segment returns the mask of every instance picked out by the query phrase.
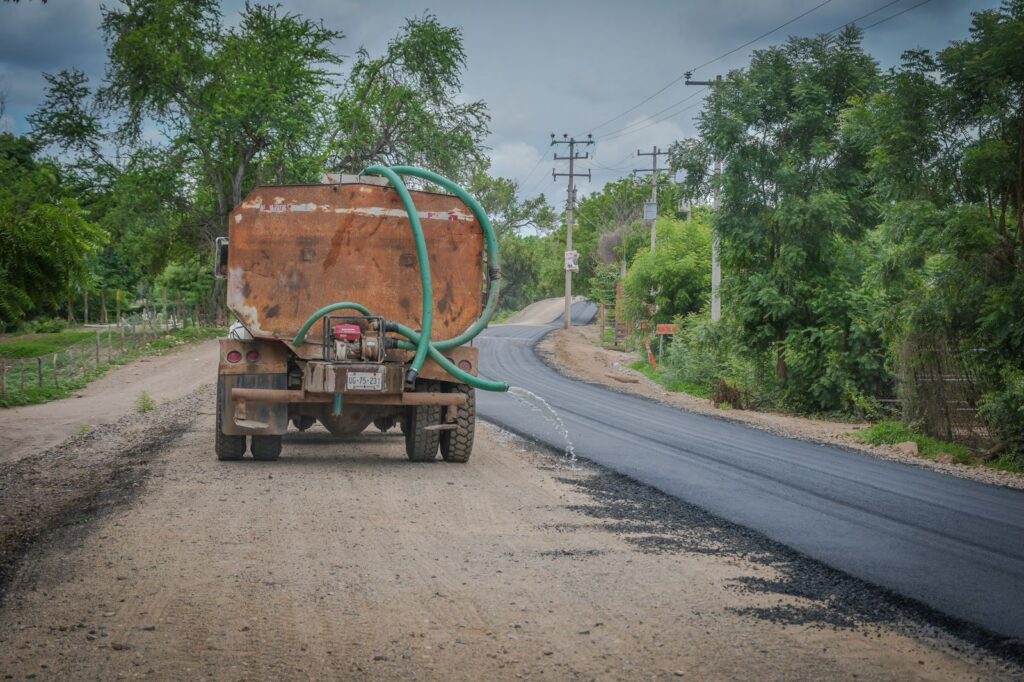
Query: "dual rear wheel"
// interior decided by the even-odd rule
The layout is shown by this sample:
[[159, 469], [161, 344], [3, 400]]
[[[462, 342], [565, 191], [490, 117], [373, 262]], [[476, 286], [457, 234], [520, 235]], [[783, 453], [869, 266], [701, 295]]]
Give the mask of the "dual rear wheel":
[[[459, 408], [455, 423], [451, 425], [444, 420], [446, 408], [442, 406], [416, 406], [407, 408], [405, 419], [402, 424], [407, 456], [411, 461], [420, 462], [434, 461], [439, 449], [444, 460], [453, 463], [464, 463], [468, 461], [472, 451], [475, 428], [475, 390], [464, 384], [433, 381], [421, 381], [417, 386], [417, 392], [441, 391], [468, 395], [466, 404]], [[440, 430], [433, 428], [438, 426], [447, 427]]]

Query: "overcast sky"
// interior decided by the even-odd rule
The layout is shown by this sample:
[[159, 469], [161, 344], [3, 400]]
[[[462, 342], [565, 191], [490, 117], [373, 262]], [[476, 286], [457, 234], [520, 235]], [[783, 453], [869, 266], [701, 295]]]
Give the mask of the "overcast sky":
[[[638, 147], [647, 150], [693, 134], [692, 118], [699, 110], [697, 88], [679, 82], [630, 113], [607, 124], [599, 125], [636, 105], [687, 70], [723, 54], [822, 4], [822, 0], [592, 0], [588, 1], [530, 0], [495, 2], [486, 0], [290, 0], [280, 3], [291, 12], [319, 19], [345, 34], [337, 51], [351, 56], [360, 45], [378, 55], [406, 18], [431, 10], [443, 23], [462, 27], [468, 62], [464, 83], [465, 98], [486, 100], [492, 117], [489, 142], [493, 174], [517, 178], [526, 194], [546, 193], [554, 202], [564, 201], [564, 179], [553, 182], [549, 133], [594, 134], [591, 167], [594, 181], [581, 184], [583, 194], [650, 162], [633, 156]], [[40, 73], [77, 67], [97, 81], [103, 74], [104, 46], [98, 29], [101, 3], [97, 0], [23, 0], [18, 4], [0, 1], [0, 89], [7, 94], [7, 112], [0, 129], [28, 132], [24, 118], [41, 102], [44, 82]], [[885, 69], [897, 62], [903, 50], [916, 47], [940, 49], [953, 40], [967, 38], [971, 12], [999, 6], [999, 0], [930, 0], [915, 8], [922, 0], [830, 0], [772, 35], [698, 70], [693, 77], [703, 79], [746, 65], [752, 50], [783, 41], [788, 35], [809, 35], [829, 31], [878, 9], [858, 23], [863, 26], [884, 21], [866, 32], [864, 45]], [[229, 21], [237, 16], [242, 0], [224, 0], [224, 15]]]

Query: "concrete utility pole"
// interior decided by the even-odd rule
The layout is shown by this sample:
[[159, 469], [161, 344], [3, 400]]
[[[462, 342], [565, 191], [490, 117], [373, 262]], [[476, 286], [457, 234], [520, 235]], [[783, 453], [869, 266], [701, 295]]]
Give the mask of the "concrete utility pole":
[[[587, 140], [576, 140], [563, 133], [563, 140], [556, 140], [554, 133], [551, 133], [551, 146], [559, 144], [566, 144], [569, 148], [569, 154], [565, 156], [559, 156], [555, 153], [554, 160], [569, 160], [569, 173], [557, 173], [552, 169], [553, 181], [560, 177], [568, 177], [566, 213], [567, 211], [567, 218], [566, 254], [571, 253], [574, 226], [573, 213], [575, 201], [575, 195], [574, 178], [578, 176], [591, 179], [590, 170], [586, 174], [574, 172], [574, 160], [589, 159], [589, 153], [577, 153], [574, 148], [578, 145], [588, 146], [593, 144], [592, 135], [588, 133]], [[568, 267], [567, 260], [565, 272], [565, 300], [564, 329], [571, 327], [572, 272]]]
[[634, 172], [651, 172], [651, 201], [655, 208], [655, 213], [654, 220], [650, 220], [651, 226], [651, 252], [655, 252], [656, 240], [657, 195], [657, 183], [658, 173], [671, 170], [667, 168], [658, 168], [658, 157], [667, 153], [667, 152], [654, 145], [651, 152], [641, 152], [638, 148], [637, 153], [638, 156], [652, 156], [652, 167], [648, 169], [635, 169]]
[[[721, 281], [720, 250], [720, 238], [717, 231], [713, 227], [712, 249], [712, 283], [711, 318], [715, 322], [721, 320], [721, 297], [720, 293]], [[714, 164], [715, 179], [712, 206], [714, 212], [718, 210], [720, 203], [717, 178], [722, 174], [721, 159], [716, 157]], [[716, 76], [715, 81], [699, 81], [691, 80], [692, 72], [686, 72], [685, 85], [701, 85], [710, 87], [721, 83], [722, 79], [721, 75]]]

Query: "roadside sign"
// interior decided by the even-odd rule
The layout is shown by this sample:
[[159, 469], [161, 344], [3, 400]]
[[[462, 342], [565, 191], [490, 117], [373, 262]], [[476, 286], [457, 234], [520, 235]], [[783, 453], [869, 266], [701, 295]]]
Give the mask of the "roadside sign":
[[579, 272], [579, 255], [578, 251], [572, 250], [570, 251], [565, 251], [564, 257], [565, 259], [565, 270], [571, 272]]
[[657, 217], [657, 201], [644, 201], [643, 212], [643, 220], [649, 222], [654, 222]]
[[656, 334], [661, 335], [675, 335], [677, 332], [677, 325], [673, 324], [656, 324]]

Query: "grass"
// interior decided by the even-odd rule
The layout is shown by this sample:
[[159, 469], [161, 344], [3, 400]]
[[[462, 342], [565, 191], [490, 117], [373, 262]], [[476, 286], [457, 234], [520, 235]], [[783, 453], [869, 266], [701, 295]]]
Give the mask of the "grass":
[[95, 330], [74, 329], [55, 333], [37, 333], [14, 336], [0, 337], [0, 357], [10, 359], [24, 359], [61, 352], [72, 346], [95, 338]]
[[695, 383], [683, 381], [672, 380], [665, 376], [662, 371], [653, 369], [647, 360], [643, 359], [638, 360], [629, 364], [629, 367], [640, 372], [650, 379], [659, 384], [671, 392], [684, 393], [706, 399], [710, 399], [711, 391], [707, 388]]
[[135, 403], [136, 411], [140, 414], [145, 414], [152, 411], [156, 405], [153, 399], [147, 391], [142, 391], [138, 396]]
[[[43, 382], [41, 386], [37, 383], [36, 367], [30, 364], [24, 392], [20, 391], [20, 375], [13, 370], [8, 376], [9, 396], [7, 400], [0, 399], [0, 408], [44, 403], [68, 397], [102, 376], [113, 367], [123, 365], [145, 356], [160, 355], [185, 345], [226, 335], [226, 329], [214, 327], [191, 327], [174, 330], [159, 338], [133, 349], [129, 348], [125, 353], [105, 360], [99, 367], [87, 360], [84, 371], [80, 365], [61, 369], [59, 385], [54, 385], [52, 365], [45, 357], [42, 364]], [[90, 341], [95, 338], [95, 331], [89, 331], [84, 333]], [[61, 336], [69, 332], [39, 335], [49, 337]], [[17, 336], [18, 341], [36, 335]], [[4, 346], [12, 341], [0, 341]], [[58, 351], [46, 351], [46, 355]], [[86, 348], [92, 348], [90, 343]]]
[[951, 455], [961, 463], [970, 465], [976, 463], [969, 449], [959, 444], [945, 442], [916, 432], [899, 422], [895, 421], [881, 421], [864, 430], [851, 432], [851, 437], [870, 445], [895, 444], [905, 442], [913, 442], [917, 444], [919, 456], [934, 460], [939, 454], [945, 453]]
[[508, 310], [502, 310], [495, 313], [492, 317], [490, 321], [491, 324], [501, 324], [512, 317], [520, 311]]

